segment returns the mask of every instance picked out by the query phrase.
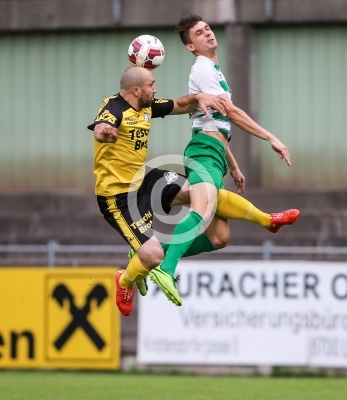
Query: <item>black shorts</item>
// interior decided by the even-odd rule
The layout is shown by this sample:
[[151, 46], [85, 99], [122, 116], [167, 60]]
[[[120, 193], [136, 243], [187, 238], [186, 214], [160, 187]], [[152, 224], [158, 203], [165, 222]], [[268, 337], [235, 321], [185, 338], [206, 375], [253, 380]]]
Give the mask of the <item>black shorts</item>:
[[143, 183], [139, 189], [131, 192], [118, 194], [114, 196], [97, 196], [98, 205], [105, 219], [130, 245], [135, 251], [151, 237], [153, 236], [153, 212], [157, 214], [169, 213], [171, 209], [171, 204], [185, 182], [187, 177], [171, 171], [156, 169], [147, 170]]

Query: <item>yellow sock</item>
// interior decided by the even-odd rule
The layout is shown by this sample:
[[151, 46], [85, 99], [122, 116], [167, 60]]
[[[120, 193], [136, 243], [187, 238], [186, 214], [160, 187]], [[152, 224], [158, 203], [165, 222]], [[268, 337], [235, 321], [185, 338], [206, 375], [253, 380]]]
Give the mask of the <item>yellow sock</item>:
[[149, 270], [144, 267], [141, 262], [138, 256], [137, 257], [136, 253], [130, 261], [125, 271], [121, 276], [119, 280], [120, 284], [123, 288], [130, 289], [134, 287], [135, 282], [136, 282], [145, 277], [149, 274]]
[[267, 228], [271, 227], [270, 214], [262, 212], [246, 199], [235, 193], [221, 189], [220, 189], [218, 193], [216, 213], [220, 217], [228, 219], [236, 219], [245, 220], [256, 223], [263, 226], [263, 227]]

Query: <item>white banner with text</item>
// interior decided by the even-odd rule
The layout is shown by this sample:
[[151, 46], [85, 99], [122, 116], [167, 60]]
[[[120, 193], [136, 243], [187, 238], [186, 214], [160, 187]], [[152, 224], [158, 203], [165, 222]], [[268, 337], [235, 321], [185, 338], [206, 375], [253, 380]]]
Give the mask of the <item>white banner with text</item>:
[[147, 296], [139, 299], [138, 361], [141, 364], [242, 365], [314, 366], [339, 367], [347, 367], [347, 263], [333, 262], [283, 261], [180, 261], [177, 272], [180, 276], [179, 288], [183, 302], [181, 308], [168, 301], [157, 285], [150, 283]]

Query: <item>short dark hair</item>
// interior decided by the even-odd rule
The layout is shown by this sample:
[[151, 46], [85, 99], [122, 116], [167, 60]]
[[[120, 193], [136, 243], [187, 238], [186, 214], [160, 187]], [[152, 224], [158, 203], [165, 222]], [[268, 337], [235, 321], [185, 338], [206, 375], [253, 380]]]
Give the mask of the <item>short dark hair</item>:
[[202, 17], [193, 13], [192, 13], [187, 16], [180, 19], [176, 28], [176, 32], [179, 34], [181, 40], [184, 45], [190, 43], [189, 30], [193, 27], [199, 22], [202, 21]]

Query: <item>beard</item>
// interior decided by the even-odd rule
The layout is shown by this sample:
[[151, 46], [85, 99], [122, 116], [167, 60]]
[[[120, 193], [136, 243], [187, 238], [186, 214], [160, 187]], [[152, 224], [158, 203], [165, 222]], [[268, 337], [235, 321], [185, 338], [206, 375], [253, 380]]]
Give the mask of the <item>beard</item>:
[[138, 99], [138, 104], [139, 108], [147, 108], [151, 106], [153, 100], [152, 96], [150, 96], [146, 95], [148, 96], [143, 96]]

